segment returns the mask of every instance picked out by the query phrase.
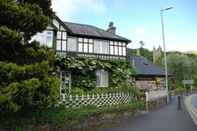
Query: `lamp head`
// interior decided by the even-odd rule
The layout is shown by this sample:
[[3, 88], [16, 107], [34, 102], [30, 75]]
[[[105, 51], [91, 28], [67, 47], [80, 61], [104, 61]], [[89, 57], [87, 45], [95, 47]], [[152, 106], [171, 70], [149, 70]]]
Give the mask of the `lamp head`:
[[174, 7], [169, 7], [167, 8], [159, 10], [162, 12], [162, 11], [166, 11], [172, 9]]

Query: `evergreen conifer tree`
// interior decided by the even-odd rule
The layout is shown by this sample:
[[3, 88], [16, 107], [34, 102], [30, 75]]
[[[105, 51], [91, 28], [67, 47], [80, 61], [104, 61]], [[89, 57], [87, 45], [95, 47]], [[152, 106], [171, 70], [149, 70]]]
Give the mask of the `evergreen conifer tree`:
[[57, 77], [50, 75], [50, 72], [54, 71], [53, 60], [54, 62], [54, 54], [52, 50], [45, 47], [41, 47], [38, 42], [29, 42], [32, 36], [38, 32], [42, 32], [46, 28], [50, 21], [53, 15], [53, 12], [51, 8], [51, 0], [0, 0], [0, 112], [2, 113], [19, 111], [20, 110], [32, 108], [45, 108], [51, 106], [55, 103], [58, 98], [59, 81]]

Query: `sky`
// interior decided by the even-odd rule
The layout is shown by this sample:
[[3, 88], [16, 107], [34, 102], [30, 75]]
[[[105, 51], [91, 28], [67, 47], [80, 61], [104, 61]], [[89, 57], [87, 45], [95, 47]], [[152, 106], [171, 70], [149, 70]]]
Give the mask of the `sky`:
[[52, 7], [58, 16], [64, 21], [93, 25], [99, 27], [103, 29], [107, 29], [109, 22], [113, 21], [117, 29], [116, 34], [126, 37], [133, 42], [127, 46], [131, 48], [136, 48], [140, 47], [139, 41], [144, 41], [145, 45], [143, 47], [152, 50], [155, 45], [156, 49], [159, 46], [163, 47], [161, 29], [160, 10], [172, 6], [174, 8], [163, 13], [164, 24], [166, 43], [166, 50], [171, 51], [197, 51], [197, 0], [52, 0]]

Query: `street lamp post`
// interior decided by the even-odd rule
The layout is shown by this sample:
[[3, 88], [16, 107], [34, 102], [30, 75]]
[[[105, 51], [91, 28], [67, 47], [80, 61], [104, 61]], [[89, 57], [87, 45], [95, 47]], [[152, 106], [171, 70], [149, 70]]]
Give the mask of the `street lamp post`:
[[165, 34], [164, 27], [163, 16], [163, 12], [168, 10], [172, 9], [172, 7], [168, 7], [170, 8], [167, 8], [160, 10], [161, 21], [162, 31], [162, 38], [163, 42], [164, 56], [165, 70], [165, 83], [167, 94], [167, 103], [169, 103], [170, 99], [169, 98], [169, 94], [168, 79], [168, 73], [167, 58], [166, 52], [165, 39]]

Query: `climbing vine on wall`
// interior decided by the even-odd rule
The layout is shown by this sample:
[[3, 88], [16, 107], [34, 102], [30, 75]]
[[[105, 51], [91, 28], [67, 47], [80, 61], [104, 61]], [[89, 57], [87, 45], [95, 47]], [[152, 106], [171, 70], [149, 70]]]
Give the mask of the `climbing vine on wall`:
[[96, 81], [95, 70], [98, 69], [103, 69], [108, 71], [110, 75], [109, 80], [109, 86], [112, 87], [121, 87], [123, 84], [128, 83], [128, 78], [135, 73], [134, 72], [134, 71], [130, 65], [127, 61], [119, 60], [102, 60], [94, 58], [74, 57], [64, 57], [56, 56], [56, 67], [60, 70], [66, 70], [71, 71], [72, 75], [72, 86], [82, 88], [86, 90], [90, 90], [96, 87]]

